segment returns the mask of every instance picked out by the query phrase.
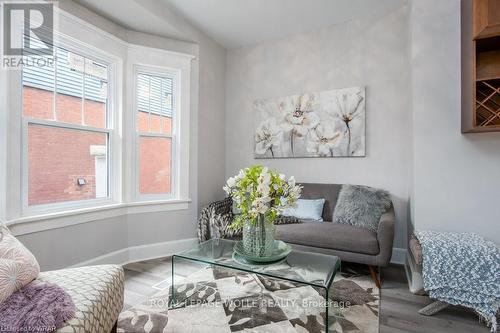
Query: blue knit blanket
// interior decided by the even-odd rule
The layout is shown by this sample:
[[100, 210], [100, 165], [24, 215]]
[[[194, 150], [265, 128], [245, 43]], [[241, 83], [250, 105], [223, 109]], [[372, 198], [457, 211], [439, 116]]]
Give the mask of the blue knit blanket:
[[431, 298], [443, 301], [455, 305], [461, 305], [475, 310], [490, 325], [492, 332], [496, 331], [496, 316], [500, 303], [500, 250], [495, 244], [473, 233], [458, 233], [427, 231], [414, 231], [422, 247], [423, 263], [423, 280], [424, 288]]

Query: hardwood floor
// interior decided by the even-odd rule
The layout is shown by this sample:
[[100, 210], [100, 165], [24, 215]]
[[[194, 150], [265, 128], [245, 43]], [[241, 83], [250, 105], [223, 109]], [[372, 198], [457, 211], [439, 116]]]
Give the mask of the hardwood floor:
[[380, 316], [380, 333], [390, 333], [403, 332], [422, 333], [437, 332], [441, 333], [482, 332], [489, 332], [489, 329], [484, 324], [480, 323], [476, 314], [469, 310], [459, 307], [454, 306], [443, 310], [434, 316], [424, 316], [417, 313], [417, 311], [431, 302], [428, 297], [415, 295], [409, 292], [407, 281], [403, 266], [396, 265], [392, 265], [382, 270], [381, 275], [382, 282]]
[[[417, 313], [419, 309], [431, 302], [428, 297], [414, 295], [409, 292], [404, 270], [402, 266], [392, 265], [381, 271], [382, 284], [380, 310], [380, 333], [398, 333], [402, 332], [421, 333], [437, 332], [442, 333], [489, 332], [488, 328], [478, 320], [478, 316], [471, 311], [458, 307], [450, 307], [435, 315], [430, 317], [423, 316]], [[169, 257], [141, 262], [132, 263], [125, 266], [125, 309], [143, 301], [169, 285], [171, 280], [171, 262]], [[183, 278], [180, 272], [173, 278], [178, 279]]]
[[171, 263], [170, 258], [163, 258], [146, 261], [132, 263], [124, 266], [125, 278], [124, 310], [125, 310], [136, 304], [141, 302], [160, 291], [161, 286], [153, 287], [157, 284], [164, 281], [169, 284], [171, 280]]

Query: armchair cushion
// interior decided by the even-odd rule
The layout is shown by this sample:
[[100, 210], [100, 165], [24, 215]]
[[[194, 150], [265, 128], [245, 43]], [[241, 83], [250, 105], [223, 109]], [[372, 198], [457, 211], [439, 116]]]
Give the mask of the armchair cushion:
[[38, 276], [40, 269], [38, 262], [32, 253], [20, 242], [13, 236], [7, 228], [0, 224], [0, 303], [4, 302], [5, 300], [15, 292], [32, 281]]
[[102, 332], [110, 332], [117, 321], [123, 306], [124, 296], [124, 273], [121, 266], [111, 265], [94, 266], [41, 272], [37, 280], [56, 284], [64, 289], [71, 297], [76, 307], [75, 316], [67, 322], [65, 326], [57, 330], [56, 333], [69, 332], [81, 333]]

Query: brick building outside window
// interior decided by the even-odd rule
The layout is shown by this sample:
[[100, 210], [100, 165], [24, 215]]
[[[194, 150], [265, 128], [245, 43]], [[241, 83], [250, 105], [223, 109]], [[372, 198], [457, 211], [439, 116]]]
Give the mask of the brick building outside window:
[[[109, 69], [106, 64], [64, 49], [57, 46], [55, 67], [24, 67], [23, 72], [23, 117], [27, 124], [27, 194], [29, 206], [110, 197], [110, 186], [109, 145], [110, 125], [109, 94], [110, 88]], [[171, 141], [161, 136], [171, 134], [172, 128], [172, 80], [167, 78], [146, 77], [144, 82], [138, 81], [138, 131], [156, 135], [140, 137], [140, 193], [149, 194], [171, 193]]]

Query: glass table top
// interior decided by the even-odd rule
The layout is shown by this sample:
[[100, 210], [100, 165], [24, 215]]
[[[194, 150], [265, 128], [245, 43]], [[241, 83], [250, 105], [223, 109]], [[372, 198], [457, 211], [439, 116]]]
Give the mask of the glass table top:
[[337, 271], [340, 267], [340, 259], [335, 256], [294, 250], [284, 259], [275, 263], [267, 264], [243, 264], [238, 262], [233, 259], [233, 251], [236, 241], [220, 239], [212, 239], [197, 245], [193, 248], [187, 251], [174, 255], [173, 258], [178, 257], [203, 263], [220, 266], [228, 268], [296, 282], [323, 288], [329, 288]]

